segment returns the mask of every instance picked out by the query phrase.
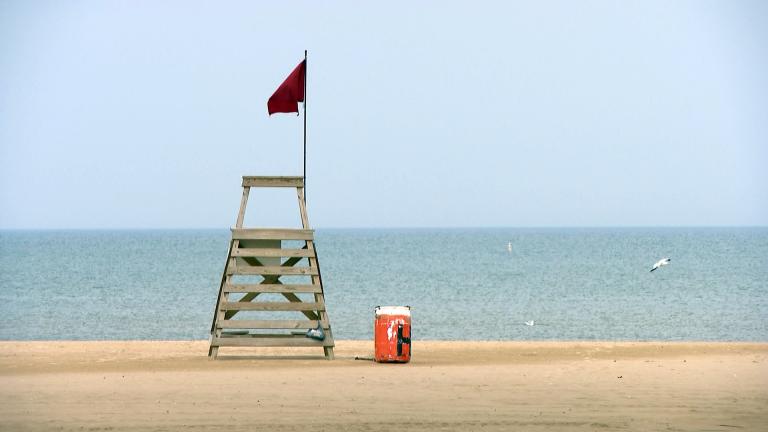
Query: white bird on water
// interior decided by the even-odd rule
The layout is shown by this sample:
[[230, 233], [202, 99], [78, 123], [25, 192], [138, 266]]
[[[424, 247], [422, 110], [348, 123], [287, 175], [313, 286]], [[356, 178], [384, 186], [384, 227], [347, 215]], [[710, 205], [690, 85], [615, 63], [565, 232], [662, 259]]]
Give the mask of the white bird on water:
[[535, 324], [534, 320], [529, 320], [531, 321], [527, 321], [526, 320], [525, 325], [530, 326], [534, 326]]
[[654, 265], [650, 271], [651, 272], [655, 271], [656, 270], [661, 267], [665, 266], [669, 264], [671, 260], [670, 258], [663, 258], [654, 264]]

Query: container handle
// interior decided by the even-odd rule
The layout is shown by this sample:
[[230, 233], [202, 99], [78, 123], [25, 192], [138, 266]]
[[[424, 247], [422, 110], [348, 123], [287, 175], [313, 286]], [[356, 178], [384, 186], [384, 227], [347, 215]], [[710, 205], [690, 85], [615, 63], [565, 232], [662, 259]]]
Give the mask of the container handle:
[[403, 334], [403, 328], [404, 328], [403, 324], [398, 324], [397, 337], [397, 354], [398, 356], [402, 356], [402, 348], [403, 344], [408, 344], [410, 347], [411, 341], [410, 335], [409, 337], [404, 337]]

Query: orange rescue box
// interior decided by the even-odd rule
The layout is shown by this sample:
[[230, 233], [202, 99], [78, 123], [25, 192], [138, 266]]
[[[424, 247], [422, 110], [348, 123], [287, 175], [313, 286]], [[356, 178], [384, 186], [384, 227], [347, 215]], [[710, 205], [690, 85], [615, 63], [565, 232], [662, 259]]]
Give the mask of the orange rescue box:
[[375, 354], [374, 359], [378, 362], [397, 362], [404, 363], [409, 362], [411, 355], [411, 312], [409, 306], [376, 306], [375, 311], [374, 336], [375, 342]]

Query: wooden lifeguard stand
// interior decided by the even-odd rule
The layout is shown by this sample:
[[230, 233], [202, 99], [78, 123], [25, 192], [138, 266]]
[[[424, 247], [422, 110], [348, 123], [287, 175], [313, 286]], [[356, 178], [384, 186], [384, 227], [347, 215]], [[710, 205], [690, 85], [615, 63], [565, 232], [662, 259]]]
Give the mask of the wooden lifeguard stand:
[[[218, 298], [212, 324], [209, 357], [215, 360], [219, 347], [322, 347], [326, 358], [333, 359], [334, 342], [325, 305], [323, 286], [314, 241], [314, 231], [309, 226], [304, 195], [304, 177], [280, 177], [244, 176], [242, 181], [243, 193], [236, 224], [232, 231], [229, 252], [221, 280]], [[296, 188], [301, 219], [302, 229], [243, 228], [243, 224], [249, 193], [252, 187]], [[315, 329], [320, 325], [324, 333], [324, 340], [313, 339], [306, 336], [307, 329]], [[291, 312], [303, 315], [304, 319], [286, 319], [282, 317], [267, 319], [263, 316], [284, 315]], [[309, 279], [301, 283], [284, 283], [279, 279], [285, 276], [295, 279]], [[238, 314], [261, 314], [257, 319], [235, 319]], [[278, 297], [280, 301], [254, 301], [258, 296], [269, 296]], [[260, 278], [259, 281], [238, 282], [237, 278]], [[289, 243], [298, 243], [298, 247], [287, 248], [282, 246]]]

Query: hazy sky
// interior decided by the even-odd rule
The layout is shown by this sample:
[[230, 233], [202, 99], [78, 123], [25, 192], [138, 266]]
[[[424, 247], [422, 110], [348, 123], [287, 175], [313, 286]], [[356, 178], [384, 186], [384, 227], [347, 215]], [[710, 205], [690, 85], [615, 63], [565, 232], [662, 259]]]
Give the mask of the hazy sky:
[[[301, 175], [301, 116], [266, 114], [266, 100], [308, 51], [309, 221], [316, 227], [720, 225], [768, 225], [768, 1], [523, 2], [334, 2], [0, 1], [0, 228], [161, 228], [228, 227], [234, 223], [241, 192], [241, 175]], [[295, 215], [295, 194], [284, 190], [255, 194], [250, 222], [261, 225], [283, 225], [285, 214]]]

